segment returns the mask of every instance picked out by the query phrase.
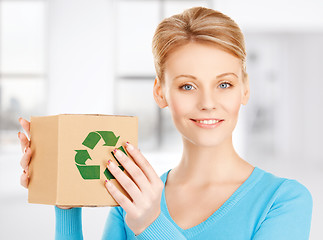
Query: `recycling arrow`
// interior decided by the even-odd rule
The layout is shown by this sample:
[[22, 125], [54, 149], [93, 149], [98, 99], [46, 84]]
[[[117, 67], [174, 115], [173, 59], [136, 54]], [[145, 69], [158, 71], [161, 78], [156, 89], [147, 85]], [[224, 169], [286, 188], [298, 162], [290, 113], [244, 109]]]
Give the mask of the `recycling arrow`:
[[116, 137], [114, 133], [110, 131], [98, 131], [94, 132], [90, 132], [82, 144], [87, 147], [88, 147], [93, 150], [94, 148], [102, 137], [105, 143], [103, 146], [115, 146], [120, 136], [118, 137]]
[[100, 177], [100, 166], [98, 165], [86, 165], [85, 163], [88, 159], [92, 160], [87, 150], [74, 150], [77, 152], [75, 156], [75, 162], [78, 169], [83, 179], [99, 179]]
[[78, 164], [85, 165], [85, 162], [88, 160], [86, 159], [90, 159], [92, 160], [88, 152], [86, 151], [88, 150], [74, 150], [78, 153], [75, 156], [75, 162]]
[[[87, 150], [75, 150], [76, 152], [75, 159], [75, 163], [83, 179], [100, 179], [100, 165], [85, 165], [88, 159], [92, 160]], [[85, 139], [82, 144], [87, 147], [93, 150], [97, 144], [100, 140], [102, 138], [104, 142], [103, 146], [115, 146], [120, 136], [116, 137], [112, 131], [95, 131], [89, 133]], [[104, 174], [108, 179], [115, 179], [111, 173], [106, 167]], [[119, 165], [117, 166], [123, 171], [125, 171], [123, 167], [114, 155], [113, 150], [111, 153]], [[121, 145], [118, 149], [122, 150], [127, 156], [127, 153]]]

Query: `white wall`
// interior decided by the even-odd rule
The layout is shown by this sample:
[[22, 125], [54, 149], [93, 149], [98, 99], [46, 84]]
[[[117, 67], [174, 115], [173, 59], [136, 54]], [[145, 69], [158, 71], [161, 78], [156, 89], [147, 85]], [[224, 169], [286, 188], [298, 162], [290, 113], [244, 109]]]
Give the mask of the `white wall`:
[[213, 0], [213, 8], [220, 11], [234, 19], [242, 29], [263, 31], [264, 30], [302, 31], [323, 30], [323, 20], [322, 16], [323, 6], [323, 0], [272, 0], [268, 1], [260, 0]]
[[49, 50], [48, 54], [49, 58], [48, 67], [49, 78], [48, 91], [48, 114], [73, 113], [93, 113], [112, 114], [113, 108], [113, 75], [114, 65], [113, 37], [114, 29], [113, 27], [114, 1], [100, 0], [93, 1], [83, 0], [49, 0], [49, 11]]

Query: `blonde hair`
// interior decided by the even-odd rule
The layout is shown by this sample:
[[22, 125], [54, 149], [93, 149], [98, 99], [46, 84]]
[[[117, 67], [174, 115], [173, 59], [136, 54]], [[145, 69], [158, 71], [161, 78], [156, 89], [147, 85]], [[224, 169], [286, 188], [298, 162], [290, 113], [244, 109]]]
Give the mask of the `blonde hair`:
[[157, 78], [163, 83], [164, 79], [165, 63], [169, 54], [178, 47], [186, 44], [190, 42], [210, 43], [239, 58], [242, 63], [243, 80], [246, 75], [246, 54], [243, 34], [238, 25], [229, 17], [218, 11], [203, 7], [194, 7], [184, 10], [183, 12], [164, 19], [160, 22], [155, 31], [152, 42], [152, 50]]

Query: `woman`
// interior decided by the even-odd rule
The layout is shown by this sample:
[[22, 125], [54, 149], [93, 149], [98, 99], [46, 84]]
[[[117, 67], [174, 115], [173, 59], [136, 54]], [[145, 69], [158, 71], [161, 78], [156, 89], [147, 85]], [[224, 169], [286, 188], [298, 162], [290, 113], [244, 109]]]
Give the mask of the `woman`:
[[[278, 177], [250, 164], [239, 156], [234, 149], [232, 142], [232, 133], [236, 125], [241, 104], [246, 105], [249, 98], [249, 81], [245, 65], [246, 55], [243, 35], [237, 24], [228, 16], [208, 8], [194, 7], [164, 20], [158, 25], [153, 40], [153, 51], [156, 73], [156, 77], [153, 90], [155, 100], [160, 108], [169, 107], [175, 126], [182, 136], [183, 144], [183, 152], [180, 164], [159, 177], [138, 149], [129, 143], [125, 146], [135, 161], [131, 161], [120, 151], [116, 152], [117, 158], [133, 178], [134, 182], [112, 163], [107, 166], [112, 173], [128, 193], [131, 199], [125, 196], [110, 183], [106, 182], [107, 189], [121, 206], [110, 209], [102, 239], [264, 239], [286, 240], [309, 239], [312, 210], [312, 197], [307, 188], [295, 180]], [[81, 208], [65, 209], [56, 207], [56, 239], [82, 239]], [[27, 149], [21, 161], [24, 172], [21, 178], [21, 185], [28, 187], [28, 165], [32, 155], [27, 137], [23, 134], [19, 134], [23, 150]], [[29, 122], [20, 118], [21, 125], [29, 133]]]

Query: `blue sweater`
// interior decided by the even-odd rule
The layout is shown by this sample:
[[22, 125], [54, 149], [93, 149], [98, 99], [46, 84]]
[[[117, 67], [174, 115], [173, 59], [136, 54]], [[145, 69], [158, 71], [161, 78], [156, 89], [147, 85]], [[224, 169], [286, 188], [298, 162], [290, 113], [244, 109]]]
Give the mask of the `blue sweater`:
[[[313, 203], [311, 194], [305, 186], [293, 179], [281, 178], [276, 176], [257, 167], [256, 166], [252, 173], [249, 177], [231, 196], [225, 203], [206, 220], [196, 226], [185, 230], [179, 227], [173, 220], [168, 211], [165, 199], [165, 191], [162, 192], [161, 205], [161, 212], [157, 219], [139, 235], [135, 236], [133, 232], [129, 229], [124, 220], [126, 212], [120, 207], [113, 207], [110, 211], [106, 223], [102, 239], [107, 240], [130, 239], [154, 239], [158, 240], [183, 239], [191, 239], [242, 240], [305, 240], [309, 239]], [[65, 210], [55, 207], [56, 217], [56, 239], [68, 239], [70, 240], [83, 239], [82, 232], [81, 208], [76, 208]], [[170, 169], [160, 177], [165, 184]]]

